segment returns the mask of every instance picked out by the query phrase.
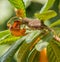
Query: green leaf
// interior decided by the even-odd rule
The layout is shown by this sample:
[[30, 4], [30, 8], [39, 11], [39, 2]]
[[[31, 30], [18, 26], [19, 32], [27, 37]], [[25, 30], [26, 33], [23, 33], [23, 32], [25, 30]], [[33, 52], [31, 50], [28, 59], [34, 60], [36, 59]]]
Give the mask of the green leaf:
[[10, 30], [4, 30], [6, 31], [1, 31], [0, 34], [0, 45], [3, 44], [11, 44], [20, 38], [21, 38], [21, 36], [19, 37], [12, 36], [9, 31]]
[[28, 37], [26, 38], [26, 42], [29, 43], [34, 39], [38, 37], [41, 33], [43, 31], [36, 30], [28, 34]]
[[9, 49], [10, 45], [9, 45], [5, 44], [7, 45], [0, 45], [0, 57]]
[[33, 62], [40, 62], [40, 52], [37, 52], [34, 58]]
[[[37, 35], [38, 33], [40, 34], [40, 31], [37, 30], [37, 31], [34, 31], [30, 33], [27, 35], [27, 38], [25, 39], [25, 41], [20, 48], [18, 53], [18, 62], [26, 62], [27, 59], [27, 57], [30, 51], [30, 48], [36, 39], [39, 35]], [[31, 35], [30, 34], [31, 34]], [[30, 36], [29, 35], [30, 35]]]
[[5, 44], [11, 44], [18, 40], [18, 39], [22, 37], [17, 37], [10, 35], [5, 39], [1, 40], [0, 41], [0, 45]]
[[8, 34], [4, 35], [1, 39], [0, 37], [0, 41], [1, 41], [8, 37], [10, 34]]
[[6, 31], [0, 31], [0, 38], [1, 38], [6, 35], [9, 34], [9, 30], [4, 30]]
[[20, 9], [25, 9], [23, 0], [9, 0], [10, 3], [14, 5], [15, 8]]
[[9, 30], [4, 30], [6, 31], [1, 31], [0, 34], [0, 41], [4, 40], [5, 39], [10, 35]]
[[25, 36], [15, 42], [8, 50], [8, 51], [4, 53], [5, 54], [0, 57], [0, 62], [11, 62], [13, 58], [14, 55], [20, 46], [24, 41], [27, 36]]
[[49, 33], [45, 36], [36, 44], [35, 49], [38, 51], [40, 51], [46, 47], [48, 47], [46, 46], [50, 43], [47, 43], [53, 39], [53, 37], [52, 33]]
[[26, 62], [27, 57], [29, 53], [31, 45], [33, 44], [31, 43], [27, 44], [24, 40], [24, 43], [20, 46], [17, 56], [17, 62]]
[[60, 46], [59, 46], [54, 42], [56, 41], [51, 41], [47, 48], [48, 61], [51, 62], [60, 62]]
[[48, 10], [48, 11], [41, 13], [35, 13], [35, 17], [43, 21], [45, 21], [52, 18], [56, 16], [58, 14], [53, 10]]
[[[3, 62], [7, 62], [7, 60], [10, 62], [11, 62], [12, 59], [14, 55], [18, 49], [21, 44], [25, 41], [26, 43], [26, 38], [28, 38], [28, 35], [25, 36], [15, 42], [4, 55], [0, 57], [0, 62], [3, 61]], [[32, 38], [33, 39], [29, 41], [32, 43], [34, 42], [31, 42], [37, 40], [34, 38], [36, 38], [40, 35], [36, 36], [36, 35]], [[30, 48], [30, 47], [32, 44], [30, 44], [26, 47], [28, 48]], [[40, 34], [40, 31], [36, 31], [39, 32]], [[34, 34], [34, 31], [33, 32]], [[35, 31], [35, 33], [36, 33], [36, 32]], [[31, 39], [31, 38], [30, 37], [30, 39]], [[26, 52], [26, 51], [25, 50], [25, 52]], [[25, 53], [24, 52], [24, 54], [25, 54]], [[21, 58], [21, 60], [22, 60], [22, 59]], [[28, 47], [28, 46], [29, 46], [29, 47]]]
[[[39, 59], [37, 60], [37, 59], [35, 60], [36, 55], [37, 55], [38, 51], [34, 47], [31, 52], [28, 54], [28, 57], [27, 57], [27, 62], [35, 62], [36, 60], [39, 62]], [[34, 60], [35, 60], [35, 61]]]
[[23, 0], [9, 0], [9, 1], [15, 8], [20, 9], [24, 11], [24, 13], [23, 17], [27, 17], [26, 16], [25, 6]]
[[42, 39], [44, 41], [49, 42], [49, 38], [50, 40], [50, 42], [53, 38], [53, 33], [52, 32], [48, 32]]
[[50, 25], [50, 27], [54, 27], [55, 26], [60, 25], [60, 19]]
[[55, 39], [54, 42], [55, 40], [54, 44], [55, 42], [60, 48], [60, 42], [57, 42]]
[[40, 51], [46, 47], [48, 47], [46, 46], [50, 43], [46, 42], [42, 42], [41, 39], [39, 42], [35, 47], [37, 51]]
[[56, 33], [60, 38], [60, 27], [54, 27], [52, 28]]
[[49, 8], [51, 8], [55, 1], [56, 0], [47, 0], [47, 1], [43, 7], [41, 8], [40, 13], [46, 12]]

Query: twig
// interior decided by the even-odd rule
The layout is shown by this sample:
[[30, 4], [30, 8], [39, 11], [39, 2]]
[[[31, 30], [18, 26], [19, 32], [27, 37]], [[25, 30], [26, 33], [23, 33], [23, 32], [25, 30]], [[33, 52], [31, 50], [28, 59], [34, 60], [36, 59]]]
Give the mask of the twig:
[[[49, 30], [50, 31], [54, 33], [53, 37], [55, 40], [60, 42], [60, 39], [57, 35], [54, 30], [47, 26], [42, 22], [38, 19], [36, 19], [24, 18], [23, 21], [24, 24], [26, 24], [31, 28], [40, 29], [44, 29], [44, 28]], [[33, 22], [32, 23], [32, 21], [33, 21]], [[37, 21], [38, 21], [38, 22], [37, 23]]]
[[22, 23], [27, 25], [29, 27], [35, 29], [43, 29], [43, 25], [41, 21], [39, 19], [35, 19], [27, 18], [23, 18], [22, 21]]
[[46, 26], [46, 28], [50, 31], [54, 33], [53, 37], [56, 41], [60, 42], [60, 38], [59, 38], [54, 30]]
[[60, 38], [56, 35], [53, 36], [55, 40], [60, 42]]

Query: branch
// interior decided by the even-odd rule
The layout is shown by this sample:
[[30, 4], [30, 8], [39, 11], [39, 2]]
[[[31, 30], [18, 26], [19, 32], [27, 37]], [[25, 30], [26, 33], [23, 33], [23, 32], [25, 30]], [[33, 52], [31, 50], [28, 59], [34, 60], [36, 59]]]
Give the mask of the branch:
[[47, 26], [41, 21], [38, 19], [34, 19], [26, 18], [21, 19], [24, 21], [22, 23], [26, 24], [31, 28], [40, 29], [44, 29], [44, 28], [49, 30], [50, 31], [54, 33], [53, 37], [55, 40], [60, 42], [60, 39], [57, 35], [54, 30]]
[[22, 23], [27, 25], [28, 27], [36, 29], [43, 29], [43, 27], [44, 27], [42, 23], [39, 19], [36, 19], [26, 18], [21, 19], [23, 20]]
[[59, 38], [54, 30], [45, 25], [46, 28], [50, 31], [54, 33], [53, 37], [56, 41], [60, 42], [60, 38]]
[[60, 38], [56, 35], [53, 36], [55, 40], [60, 42]]

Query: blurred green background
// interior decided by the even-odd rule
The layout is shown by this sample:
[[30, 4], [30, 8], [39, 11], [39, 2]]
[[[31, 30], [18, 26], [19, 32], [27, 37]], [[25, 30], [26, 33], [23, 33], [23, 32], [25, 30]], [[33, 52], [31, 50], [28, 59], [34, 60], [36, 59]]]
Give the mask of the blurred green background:
[[[10, 3], [8, 0], [0, 0], [0, 31], [5, 30], [7, 29], [7, 25], [6, 27], [7, 21], [9, 21], [9, 19], [13, 16], [15, 16], [15, 13], [14, 8]], [[35, 12], [39, 12], [40, 10], [46, 2], [48, 0], [23, 0], [25, 4], [26, 9], [27, 17], [33, 17]], [[60, 0], [55, 0], [55, 1], [54, 5], [49, 9], [52, 9], [56, 11], [58, 15], [55, 17], [51, 19], [49, 20], [51, 21], [47, 21], [45, 22], [48, 26], [51, 22], [52, 23], [57, 20], [60, 19]]]

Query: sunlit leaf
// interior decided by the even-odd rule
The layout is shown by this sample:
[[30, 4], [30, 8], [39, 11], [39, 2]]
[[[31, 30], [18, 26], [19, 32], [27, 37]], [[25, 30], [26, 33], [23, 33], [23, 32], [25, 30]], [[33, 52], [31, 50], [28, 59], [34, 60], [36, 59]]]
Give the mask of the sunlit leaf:
[[4, 35], [1, 39], [0, 37], [0, 41], [4, 40], [11, 34], [8, 34]]
[[23, 0], [9, 0], [10, 3], [16, 8], [18, 9], [16, 10], [20, 10], [18, 12], [20, 16], [21, 13], [22, 17], [25, 17], [26, 15], [25, 6]]
[[56, 16], [58, 14], [53, 10], [48, 10], [48, 11], [41, 13], [35, 13], [35, 17], [43, 21], [50, 19]]
[[6, 35], [9, 34], [9, 30], [4, 30], [6, 31], [0, 31], [0, 38], [1, 38]]
[[46, 11], [50, 8], [51, 8], [55, 1], [56, 0], [47, 0], [47, 1], [42, 8], [41, 7], [40, 13], [42, 13]]
[[60, 19], [50, 25], [50, 27], [54, 27], [55, 26], [60, 25]]
[[0, 45], [0, 57], [9, 49], [10, 45], [9, 45], [5, 44], [7, 45]]
[[22, 36], [16, 37], [11, 35], [9, 31], [10, 30], [4, 30], [6, 31], [1, 31], [0, 34], [0, 45], [5, 44], [11, 44], [20, 38]]
[[21, 37], [17, 37], [10, 35], [8, 37], [2, 40], [0, 40], [0, 45], [5, 44], [12, 44], [13, 43]]
[[24, 4], [23, 0], [9, 0], [12, 5], [13, 3], [14, 7], [16, 7], [18, 9], [24, 9]]

